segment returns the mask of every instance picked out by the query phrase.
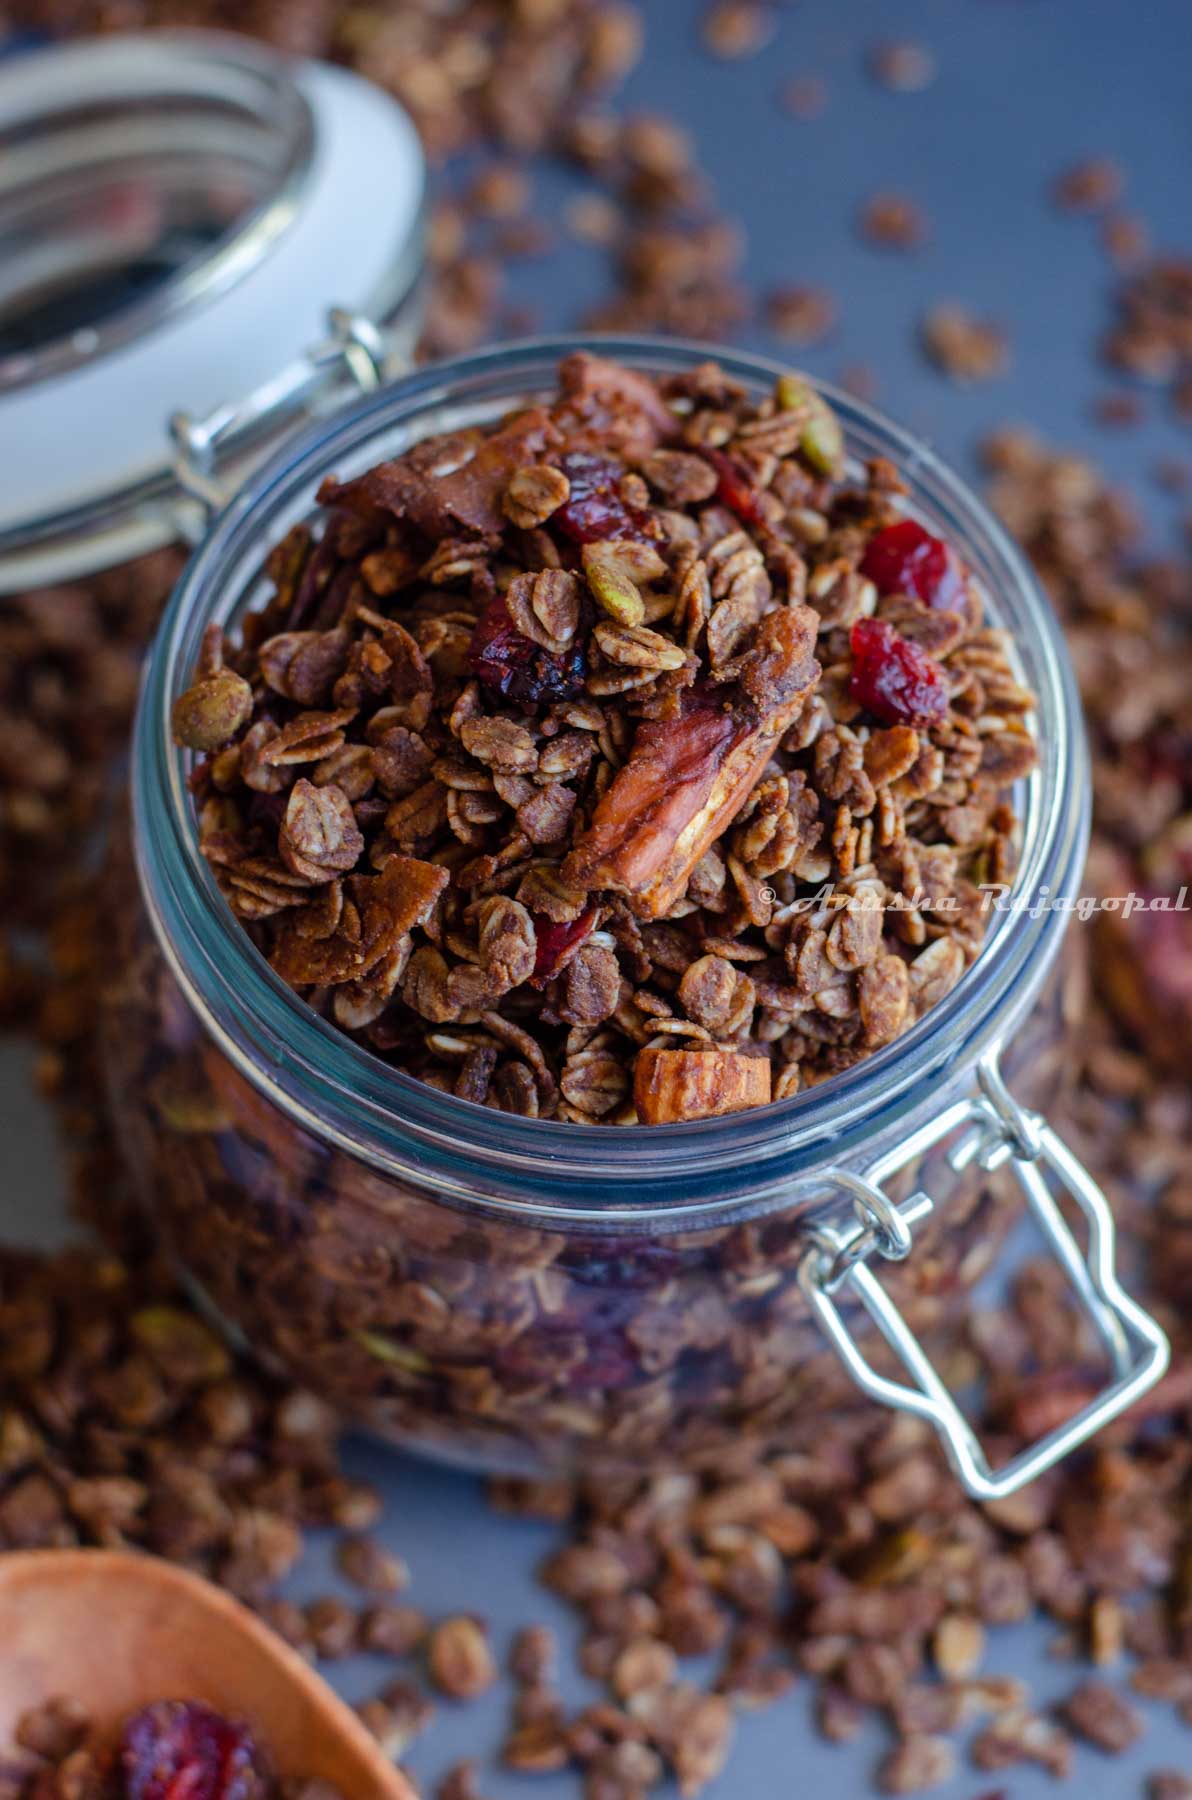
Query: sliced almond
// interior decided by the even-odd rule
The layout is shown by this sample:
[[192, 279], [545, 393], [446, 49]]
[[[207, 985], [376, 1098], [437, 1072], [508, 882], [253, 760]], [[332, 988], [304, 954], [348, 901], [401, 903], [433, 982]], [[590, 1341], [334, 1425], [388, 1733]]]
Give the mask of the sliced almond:
[[651, 1125], [688, 1121], [767, 1105], [771, 1097], [771, 1067], [768, 1060], [728, 1051], [694, 1051], [644, 1048], [635, 1063], [634, 1102], [640, 1122]]

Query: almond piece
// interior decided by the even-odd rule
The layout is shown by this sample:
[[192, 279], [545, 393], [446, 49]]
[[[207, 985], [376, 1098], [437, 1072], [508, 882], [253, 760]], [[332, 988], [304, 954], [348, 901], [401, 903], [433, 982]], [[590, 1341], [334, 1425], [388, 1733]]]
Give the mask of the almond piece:
[[640, 1051], [635, 1064], [634, 1101], [640, 1123], [652, 1125], [687, 1121], [768, 1105], [771, 1097], [771, 1066], [768, 1060], [727, 1051], [702, 1052], [647, 1048]]
[[809, 607], [777, 610], [763, 620], [742, 674], [741, 693], [734, 704], [713, 695], [691, 699], [686, 714], [671, 723], [645, 722], [639, 727], [632, 752], [601, 799], [587, 828], [562, 867], [565, 881], [585, 891], [604, 889], [624, 893], [640, 916], [659, 917], [684, 893], [693, 867], [740, 810], [760, 778], [777, 743], [817, 684], [821, 670], [809, 653], [819, 621]]

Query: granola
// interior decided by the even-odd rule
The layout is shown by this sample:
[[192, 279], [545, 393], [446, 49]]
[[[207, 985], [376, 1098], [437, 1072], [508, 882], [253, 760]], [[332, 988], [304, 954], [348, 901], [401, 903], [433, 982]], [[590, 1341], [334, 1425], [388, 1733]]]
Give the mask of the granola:
[[[594, 1593], [585, 1668], [651, 1670], [642, 1638], [691, 1650], [725, 1644], [725, 1679], [743, 1708], [763, 1704], [795, 1669], [821, 1679], [819, 1717], [834, 1738], [855, 1734], [865, 1711], [842, 1684], [844, 1664], [862, 1634], [885, 1633], [898, 1648], [907, 1683], [889, 1711], [894, 1730], [916, 1747], [992, 1712], [974, 1747], [990, 1770], [1031, 1759], [1058, 1775], [1072, 1762], [1072, 1739], [1010, 1682], [946, 1675], [990, 1603], [972, 1573], [987, 1550], [1025, 1566], [1033, 1599], [1063, 1632], [1062, 1652], [1113, 1649], [1113, 1595], [1123, 1598], [1134, 1687], [1188, 1709], [1189, 1586], [1182, 1545], [1188, 1513], [1186, 1329], [1192, 1286], [1192, 1203], [1188, 1167], [1186, 940], [1146, 941], [1137, 919], [1096, 934], [1096, 987], [1115, 1012], [1068, 1010], [1071, 1123], [1114, 1196], [1129, 1254], [1144, 1257], [1184, 1354], [1166, 1445], [1145, 1420], [1121, 1426], [1076, 1469], [989, 1510], [927, 1497], [915, 1427], [825, 1418], [814, 1381], [796, 1399], [815, 1419], [800, 1439], [774, 1414], [784, 1454], [744, 1498], [731, 1453], [693, 1490], [660, 1482], [593, 1492], [575, 1538], [623, 1567], [617, 1593]], [[236, 25], [365, 66], [407, 96], [433, 149], [489, 134], [511, 149], [557, 137], [602, 187], [591, 203], [627, 291], [607, 311], [611, 320], [718, 335], [742, 310], [732, 277], [737, 237], [722, 227], [683, 234], [672, 222], [692, 179], [653, 133], [632, 137], [613, 115], [575, 107], [575, 71], [584, 90], [633, 56], [641, 33], [629, 8], [527, 5], [492, 12], [476, 6], [344, 9], [317, 4], [247, 8]], [[1001, 443], [999, 495], [1067, 618], [1096, 732], [1099, 875], [1167, 881], [1186, 864], [1188, 738], [1187, 567], [1134, 569], [1124, 503], [1077, 459]], [[114, 577], [96, 629], [87, 622], [101, 584], [13, 608], [6, 665], [12, 754], [2, 776], [6, 839], [4, 902], [29, 916], [46, 872], [73, 863], [96, 810], [103, 759], [121, 738], [147, 620], [135, 623]], [[101, 934], [89, 892], [57, 920], [58, 986], [49, 993], [4, 969], [6, 1010], [39, 1019], [42, 1083], [94, 1137], [73, 1174], [83, 1207], [111, 1232], [117, 1178], [76, 1071], [92, 1001], [78, 992], [80, 945]], [[994, 1424], [1012, 1433], [1072, 1402], [1087, 1347], [1055, 1324], [1054, 1292], [1042, 1281], [974, 1327], [948, 1371], [994, 1378]], [[240, 1146], [197, 1076], [197, 1067], [144, 1063], [162, 1145], [155, 1162], [178, 1186], [163, 1212], [193, 1226], [227, 1202]], [[435, 223], [432, 346], [459, 349], [501, 328], [501, 248], [477, 229], [517, 197], [502, 181], [445, 203]], [[519, 1755], [555, 1758], [560, 1733], [594, 1800], [637, 1794], [662, 1772], [643, 1723], [611, 1705], [543, 1734], [553, 1697], [539, 1676], [518, 1698], [539, 1734]], [[1127, 369], [1173, 382], [1173, 400], [1188, 407], [1187, 273], [1172, 258], [1129, 291], [1110, 354]], [[318, 1146], [305, 1146], [303, 1174], [287, 1186], [262, 1152], [239, 1222], [257, 1241], [248, 1281], [276, 1261], [284, 1224], [300, 1228], [339, 1191]], [[74, 1409], [53, 1406], [48, 1486], [112, 1443], [158, 1467], [156, 1431], [87, 1404], [88, 1430], [65, 1433]], [[742, 969], [712, 951], [717, 967], [683, 979], [687, 1017], [719, 1032]], [[145, 7], [37, 0], [12, 16], [41, 26], [136, 24]], [[415, 1609], [379, 1604], [363, 1617], [361, 1640], [399, 1656], [419, 1646], [430, 1627]], [[735, 1266], [733, 1300], [744, 1305], [784, 1258], [754, 1261], [732, 1240], [701, 1245], [702, 1269]], [[200, 1416], [217, 1420], [233, 1455], [257, 1454], [243, 1395], [218, 1384]], [[5, 1471], [17, 1525], [60, 1520], [19, 1460]], [[1107, 252], [1125, 263], [1146, 250], [1139, 220], [1114, 212], [1097, 221]], [[18, 1424], [4, 1427], [34, 1465], [46, 1407], [30, 1371]], [[432, 1386], [416, 1355], [396, 1332], [377, 1333], [375, 1367]], [[459, 1250], [432, 1271], [466, 1288], [478, 1320], [497, 1292]], [[916, 88], [935, 59], [915, 46], [899, 46], [876, 77], [894, 87]], [[723, 1395], [715, 1373], [758, 1325], [751, 1312], [747, 1331], [681, 1355], [702, 1355], [712, 1417]], [[897, 956], [860, 987], [859, 1005], [897, 1018]], [[598, 945], [573, 959], [585, 993], [620, 979], [618, 958]], [[747, 1374], [751, 1405], [764, 1414], [779, 1340], [774, 1333]], [[789, 110], [803, 116], [823, 110], [824, 83], [810, 75], [789, 84]], [[461, 1091], [481, 1094], [492, 1046], [461, 1054]], [[641, 1340], [664, 1341], [662, 1315], [692, 1295], [682, 1283], [642, 1320]], [[772, 1595], [758, 1538], [778, 1547], [795, 1589]], [[1174, 1768], [1151, 1776], [1154, 1800], [1186, 1800], [1192, 1784]], [[598, 1415], [581, 1388], [569, 1401], [586, 1429], [625, 1422], [623, 1408]], [[343, 1605], [314, 1615], [327, 1646], [351, 1639]], [[589, 1332], [599, 1321], [594, 1280], [568, 1287]], [[556, 1482], [533, 1497], [553, 1521], [569, 1513], [570, 1490]], [[452, 1400], [489, 1400], [473, 1368], [450, 1378]], [[413, 1210], [422, 1232], [414, 1273], [430, 1273], [431, 1209]], [[543, 1320], [555, 1317], [557, 1268], [536, 1278]], [[461, 1765], [442, 1794], [477, 1796], [474, 1765]], [[404, 1302], [425, 1330], [426, 1280], [407, 1282]], [[261, 1603], [309, 1651], [304, 1617]], [[985, 1244], [983, 1214], [947, 1253]], [[536, 1105], [534, 1074], [500, 1077]], [[797, 332], [818, 312], [796, 296], [789, 309]], [[408, 1272], [400, 1228], [387, 1241], [393, 1267]], [[508, 1313], [484, 1341], [488, 1351], [517, 1330]], [[1078, 206], [1107, 204], [1105, 183], [1078, 196]], [[334, 1261], [324, 1228], [310, 1232], [322, 1261]], [[340, 1311], [329, 1334], [341, 1348], [351, 1313]], [[177, 16], [210, 19], [205, 0], [193, 0]], [[115, 1303], [116, 1360], [129, 1353]], [[33, 1293], [40, 1277], [23, 1266], [16, 1285]], [[212, 1257], [240, 1255], [230, 1230]], [[935, 1624], [942, 1572], [950, 1611]], [[146, 1542], [173, 1517], [159, 1505]], [[902, 1488], [922, 1509], [899, 1518]], [[930, 1657], [946, 1680], [934, 1686], [922, 1670]], [[263, 1491], [281, 1479], [263, 1467]]]
[[[981, 596], [953, 549], [902, 514], [900, 480], [885, 463], [846, 472], [839, 423], [812, 389], [792, 375], [757, 402], [712, 364], [659, 382], [584, 352], [563, 362], [554, 401], [426, 442], [349, 483], [323, 482], [324, 533], [298, 526], [268, 559], [274, 594], [229, 643], [214, 629], [172, 719], [178, 742], [202, 754], [192, 778], [203, 850], [232, 908], [275, 970], [319, 1011], [395, 1066], [471, 1102], [577, 1122], [668, 1123], [761, 1105], [828, 1078], [888, 1042], [949, 992], [981, 947], [977, 881], [1013, 871], [1016, 834], [1009, 791], [1034, 763], [1029, 694], [1015, 682], [1008, 645], [983, 622]], [[923, 890], [954, 905], [932, 917], [913, 898]]]

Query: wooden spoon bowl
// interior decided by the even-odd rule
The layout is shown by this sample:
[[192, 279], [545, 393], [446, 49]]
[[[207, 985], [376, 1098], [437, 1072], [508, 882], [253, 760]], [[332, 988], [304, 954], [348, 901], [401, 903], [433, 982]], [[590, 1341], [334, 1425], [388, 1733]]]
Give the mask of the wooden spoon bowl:
[[336, 1785], [347, 1800], [417, 1800], [410, 1784], [385, 1756], [361, 1722], [302, 1658], [237, 1601], [201, 1578], [148, 1555], [102, 1550], [48, 1550], [0, 1555], [0, 1753], [11, 1744], [18, 1718], [58, 1694], [76, 1698], [91, 1712], [101, 1744], [113, 1741], [126, 1717], [156, 1700], [194, 1699], [247, 1724], [268, 1750], [280, 1776], [320, 1777]]

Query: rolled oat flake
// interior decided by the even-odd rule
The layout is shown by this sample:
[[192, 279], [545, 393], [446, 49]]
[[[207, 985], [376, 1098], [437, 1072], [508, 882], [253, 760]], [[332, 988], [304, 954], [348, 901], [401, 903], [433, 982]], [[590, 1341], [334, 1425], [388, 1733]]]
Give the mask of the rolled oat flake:
[[0, 62], [0, 528], [0, 595], [92, 574], [172, 541], [196, 539], [208, 515], [284, 432], [359, 387], [372, 387], [403, 363], [415, 337], [424, 241], [425, 165], [414, 126], [396, 101], [348, 71], [278, 54], [226, 33], [156, 31], [15, 53]]

